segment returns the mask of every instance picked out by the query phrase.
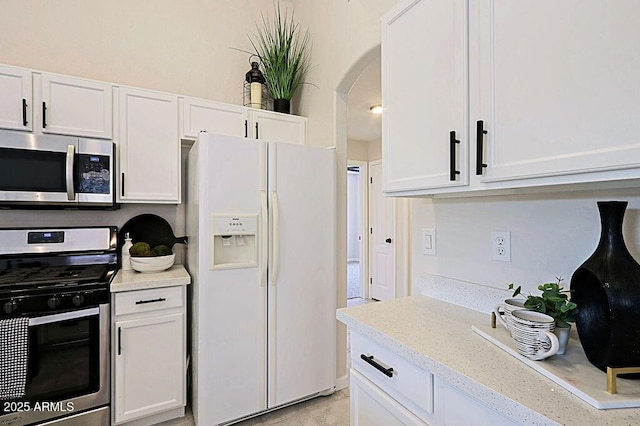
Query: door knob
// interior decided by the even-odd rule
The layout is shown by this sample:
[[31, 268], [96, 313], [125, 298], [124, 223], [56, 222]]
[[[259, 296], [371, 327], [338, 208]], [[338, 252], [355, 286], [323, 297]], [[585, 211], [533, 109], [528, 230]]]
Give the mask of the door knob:
[[391, 243], [392, 241], [392, 239], [391, 238], [387, 238], [385, 241], [387, 242], [385, 243]]

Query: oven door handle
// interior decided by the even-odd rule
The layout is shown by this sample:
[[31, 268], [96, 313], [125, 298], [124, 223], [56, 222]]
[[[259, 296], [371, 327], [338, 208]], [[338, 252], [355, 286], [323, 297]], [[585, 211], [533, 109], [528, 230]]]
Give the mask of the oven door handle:
[[87, 317], [97, 315], [99, 314], [99, 308], [95, 307], [78, 311], [74, 311], [50, 315], [40, 317], [30, 318], [29, 321], [29, 326], [37, 326], [42, 325], [68, 320]]
[[69, 201], [75, 201], [75, 192], [73, 176], [74, 161], [75, 151], [75, 146], [71, 144], [67, 146], [66, 165], [66, 181], [67, 197]]

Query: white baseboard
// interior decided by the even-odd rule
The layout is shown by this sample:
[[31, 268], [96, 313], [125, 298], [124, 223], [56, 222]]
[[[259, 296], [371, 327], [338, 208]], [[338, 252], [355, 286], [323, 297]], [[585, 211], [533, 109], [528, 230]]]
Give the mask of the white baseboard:
[[338, 391], [347, 388], [349, 385], [349, 375], [347, 374], [337, 379], [336, 380], [336, 385], [335, 383], [336, 391]]

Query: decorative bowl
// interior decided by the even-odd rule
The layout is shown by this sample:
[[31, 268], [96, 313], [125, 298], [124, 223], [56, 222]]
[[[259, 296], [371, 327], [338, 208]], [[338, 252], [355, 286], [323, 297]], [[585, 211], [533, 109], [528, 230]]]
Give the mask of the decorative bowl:
[[132, 269], [139, 272], [147, 273], [154, 272], [158, 272], [166, 270], [170, 268], [174, 265], [175, 259], [175, 254], [170, 255], [150, 257], [130, 257]]

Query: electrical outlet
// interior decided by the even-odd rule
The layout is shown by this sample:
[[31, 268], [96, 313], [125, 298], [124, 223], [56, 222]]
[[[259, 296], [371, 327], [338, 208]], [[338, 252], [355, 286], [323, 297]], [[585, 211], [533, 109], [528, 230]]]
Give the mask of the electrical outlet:
[[511, 248], [510, 231], [496, 231], [491, 233], [492, 245], [492, 259], [498, 261], [511, 262]]
[[436, 256], [436, 229], [427, 229], [423, 228], [421, 231], [422, 241], [421, 253], [424, 255], [429, 255]]

